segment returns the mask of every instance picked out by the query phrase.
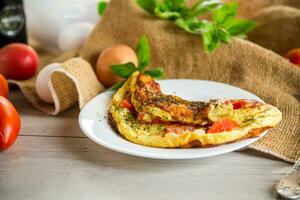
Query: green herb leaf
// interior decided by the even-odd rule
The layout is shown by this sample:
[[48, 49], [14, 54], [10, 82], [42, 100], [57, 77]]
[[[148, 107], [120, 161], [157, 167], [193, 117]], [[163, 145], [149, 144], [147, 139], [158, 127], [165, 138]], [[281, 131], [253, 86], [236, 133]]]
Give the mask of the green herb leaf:
[[138, 61], [139, 63], [137, 69], [138, 71], [143, 72], [143, 71], [147, 65], [148, 66], [150, 63], [151, 56], [149, 44], [146, 36], [142, 36], [138, 44], [137, 49]]
[[[139, 64], [137, 68], [135, 66], [132, 62], [126, 63], [125, 64], [113, 65], [110, 66], [113, 72], [120, 76], [121, 77], [128, 79], [135, 71], [139, 71], [142, 73], [147, 74], [153, 77], [154, 78], [162, 78], [164, 74], [164, 72], [163, 68], [158, 67], [151, 70], [147, 70], [144, 72], [145, 67], [149, 65], [150, 63], [150, 56], [151, 58], [149, 44], [146, 36], [145, 35], [141, 37], [137, 46], [137, 51]], [[109, 91], [120, 89], [126, 80], [123, 81], [118, 83], [110, 88], [106, 90]]]
[[218, 25], [223, 25], [224, 27], [227, 23], [230, 24], [230, 22], [234, 20], [237, 12], [237, 3], [233, 2], [234, 3], [225, 4], [217, 9], [213, 12], [213, 17], [214, 23]]
[[107, 7], [107, 2], [103, 1], [100, 1], [98, 4], [98, 13], [101, 17], [103, 15]]
[[165, 0], [164, 2], [171, 8], [173, 9], [171, 10], [177, 10], [177, 11], [182, 9], [186, 7], [185, 4], [185, 0]]
[[179, 19], [177, 18], [182, 18], [187, 14], [189, 10], [185, 5], [185, 0], [164, 0], [157, 4], [156, 8], [154, 10], [154, 14], [158, 17], [163, 19], [174, 20]]
[[207, 31], [203, 32], [202, 37], [203, 35], [203, 41], [205, 52], [207, 53], [211, 52], [220, 46], [221, 42], [218, 37], [218, 32], [215, 27], [211, 23], [208, 27], [207, 25]]
[[229, 32], [224, 28], [220, 27], [219, 29], [218, 27], [217, 33], [216, 33], [220, 41], [225, 43], [229, 43], [231, 38], [231, 36]]
[[214, 10], [222, 6], [223, 5], [221, 1], [219, 0], [198, 0], [192, 7], [192, 8], [189, 14], [190, 17], [196, 17], [200, 15], [202, 15], [209, 12]]
[[154, 9], [156, 8], [157, 4], [157, 0], [136, 0], [136, 1], [140, 7], [141, 7], [146, 11], [151, 14], [154, 14]]
[[204, 20], [200, 21], [196, 19], [189, 19], [185, 20], [183, 19], [179, 19], [175, 21], [176, 25], [182, 28], [188, 32], [196, 34], [201, 34], [203, 38], [203, 40], [204, 48], [207, 53], [211, 52], [220, 46], [220, 41], [227, 43], [230, 41], [231, 37], [227, 30], [221, 27], [216, 26], [210, 22]]
[[143, 73], [149, 75], [154, 78], [159, 79], [164, 77], [164, 69], [160, 67], [156, 67], [156, 68], [151, 69], [153, 70], [147, 70]]
[[[243, 20], [239, 20], [235, 19], [237, 11], [237, 3], [233, 2], [233, 3], [224, 4], [221, 0], [198, 0], [191, 8], [187, 6], [185, 0], [156, 0], [156, 5], [152, 4], [150, 13], [158, 17], [163, 19], [172, 21], [176, 25], [181, 28], [190, 33], [198, 35], [202, 35], [203, 39], [204, 48], [206, 52], [211, 52], [220, 46], [221, 43], [229, 43], [233, 35], [241, 38], [245, 38], [247, 32], [251, 31], [254, 28], [255, 24], [254, 22]], [[213, 17], [211, 23], [210, 21], [202, 20], [199, 16], [208, 13], [212, 13]], [[143, 2], [145, 3], [149, 0], [137, 0], [138, 4], [139, 2]]]
[[193, 23], [191, 20], [187, 20], [180, 18], [181, 19], [177, 19], [175, 22], [176, 25], [181, 28], [190, 33], [194, 33], [197, 31], [193, 28], [193, 26], [194, 28]]
[[184, 19], [180, 18], [175, 21], [175, 24], [186, 31], [190, 33], [199, 34], [201, 34], [205, 31], [208, 24], [208, 22], [204, 20], [203, 21], [199, 21], [199, 20], [194, 18], [192, 19]]
[[226, 28], [227, 28], [228, 32], [232, 35], [238, 36], [243, 35], [248, 32], [252, 30], [256, 26], [255, 22], [244, 20], [235, 20], [228, 24]]
[[122, 88], [122, 86], [125, 82], [126, 80], [123, 81], [118, 83], [117, 83], [111, 87], [105, 90], [108, 91], [113, 91], [119, 89], [121, 86]]
[[112, 65], [110, 66], [113, 72], [117, 74], [119, 76], [123, 78], [126, 78], [130, 77], [133, 72], [137, 70], [136, 69], [135, 65], [131, 62], [128, 63], [116, 65]]
[[168, 6], [165, 5], [167, 4], [161, 4], [157, 6], [154, 11], [155, 15], [160, 18], [165, 19], [176, 19], [181, 17], [181, 16], [180, 12], [169, 10]]

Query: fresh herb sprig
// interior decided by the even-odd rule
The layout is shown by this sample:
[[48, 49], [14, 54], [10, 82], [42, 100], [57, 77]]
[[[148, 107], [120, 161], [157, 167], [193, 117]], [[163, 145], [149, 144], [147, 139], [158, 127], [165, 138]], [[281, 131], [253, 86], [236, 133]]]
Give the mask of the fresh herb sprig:
[[[156, 67], [150, 70], [145, 70], [146, 67], [150, 65], [151, 61], [151, 53], [149, 43], [147, 38], [144, 34], [140, 39], [138, 43], [136, 51], [137, 51], [138, 62], [138, 66], [135, 66], [135, 64], [131, 62], [123, 64], [113, 65], [110, 66], [113, 72], [119, 76], [123, 78], [127, 79], [136, 71], [138, 71], [144, 74], [150, 75], [152, 77], [157, 79], [162, 78], [163, 78], [164, 74], [164, 70], [160, 67]], [[120, 88], [124, 83], [126, 80], [123, 81], [116, 84], [107, 90], [116, 90]]]
[[[205, 52], [211, 52], [218, 48], [223, 43], [229, 43], [233, 36], [244, 38], [246, 37], [246, 33], [252, 30], [255, 26], [254, 22], [246, 20], [236, 19], [237, 10], [238, 6], [236, 2], [225, 4], [218, 0], [198, 0], [190, 7], [187, 5], [185, 0], [136, 0], [139, 6], [149, 13], [162, 19], [169, 20], [179, 27], [190, 33], [202, 36]], [[204, 20], [198, 17], [204, 14], [212, 14], [212, 21]]]
[[104, 13], [107, 7], [107, 3], [108, 4], [105, 0], [102, 0], [98, 2], [97, 7], [98, 12], [99, 16], [102, 16]]

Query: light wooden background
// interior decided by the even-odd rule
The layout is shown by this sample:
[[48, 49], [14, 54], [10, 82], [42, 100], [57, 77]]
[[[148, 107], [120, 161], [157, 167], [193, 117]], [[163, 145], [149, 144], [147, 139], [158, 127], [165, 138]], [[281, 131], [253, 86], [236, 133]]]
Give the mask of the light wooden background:
[[127, 199], [131, 200], [178, 199], [184, 200], [195, 199], [207, 199], [212, 200], [216, 199], [231, 200], [237, 199], [250, 200], [257, 200], [280, 199], [276, 194], [274, 186], [281, 177], [289, 170], [292, 165], [251, 150], [244, 150], [210, 158], [189, 160], [161, 160], [145, 159], [122, 154], [106, 149], [94, 143], [83, 135], [79, 128], [77, 121], [78, 109], [74, 108], [56, 117], [52, 117], [35, 110], [18, 91], [12, 91], [10, 98], [22, 115], [22, 127], [21, 134], [13, 147], [0, 153], [0, 200], [7, 200], [75, 200], [79, 199], [94, 200]]

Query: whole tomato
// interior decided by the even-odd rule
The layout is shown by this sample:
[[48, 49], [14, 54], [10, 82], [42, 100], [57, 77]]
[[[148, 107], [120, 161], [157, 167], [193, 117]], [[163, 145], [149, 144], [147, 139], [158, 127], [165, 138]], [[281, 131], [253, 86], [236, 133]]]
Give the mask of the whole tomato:
[[9, 89], [7, 81], [0, 73], [0, 96], [7, 97], [8, 95]]
[[21, 123], [20, 117], [14, 106], [10, 103], [10, 101], [2, 96], [0, 96], [0, 150], [5, 149], [9, 147], [14, 143], [16, 139], [19, 134]]
[[4, 75], [7, 79], [22, 80], [24, 80], [30, 78], [36, 73], [39, 63], [39, 59], [37, 54], [33, 48], [25, 44], [18, 43], [15, 43], [4, 46], [1, 50], [0, 48], [0, 73]]
[[290, 62], [298, 66], [299, 68], [300, 66], [300, 48], [296, 49], [293, 49], [288, 52], [285, 56]]

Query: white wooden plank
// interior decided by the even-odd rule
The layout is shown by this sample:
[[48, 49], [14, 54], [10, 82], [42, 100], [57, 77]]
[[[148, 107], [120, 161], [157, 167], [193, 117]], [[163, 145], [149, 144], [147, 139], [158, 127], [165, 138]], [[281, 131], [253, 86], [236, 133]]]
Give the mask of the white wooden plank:
[[21, 92], [17, 90], [12, 90], [10, 94], [9, 98], [15, 106], [19, 112], [21, 116], [22, 120], [22, 124], [21, 135], [34, 135], [55, 136], [78, 137], [86, 137], [81, 131], [78, 124], [78, 117], [79, 111], [78, 106], [75, 106], [69, 110], [57, 116], [51, 116], [42, 112], [41, 112], [34, 108], [32, 106], [21, 93]]
[[157, 160], [134, 157], [114, 152], [97, 145], [86, 138], [66, 138], [21, 136], [12, 148], [0, 154], [0, 200], [22, 200], [26, 199], [35, 200], [54, 199], [59, 200], [76, 199], [128, 199], [132, 200], [169, 199], [241, 199], [245, 200], [249, 199], [264, 200], [276, 198], [274, 186], [277, 182], [291, 166], [287, 163], [255, 155], [253, 151], [236, 152], [214, 157], [202, 159], [174, 161]]

